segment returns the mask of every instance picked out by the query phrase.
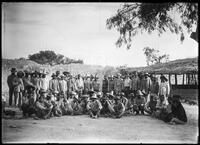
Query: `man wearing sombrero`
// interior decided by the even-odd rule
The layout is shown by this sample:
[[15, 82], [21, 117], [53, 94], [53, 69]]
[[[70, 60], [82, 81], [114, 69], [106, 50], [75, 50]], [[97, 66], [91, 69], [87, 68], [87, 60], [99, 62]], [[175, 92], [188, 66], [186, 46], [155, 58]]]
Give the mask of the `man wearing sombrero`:
[[17, 68], [13, 68], [9, 71], [11, 71], [11, 73], [7, 78], [7, 82], [9, 89], [9, 106], [13, 105], [12, 104], [13, 97], [14, 91], [14, 87], [12, 83], [14, 78], [18, 77], [16, 75], [17, 70], [15, 69]]
[[100, 112], [102, 108], [101, 102], [98, 100], [98, 98], [95, 93], [94, 93], [90, 99], [90, 100], [87, 104], [87, 109], [91, 118], [98, 118], [100, 116]]

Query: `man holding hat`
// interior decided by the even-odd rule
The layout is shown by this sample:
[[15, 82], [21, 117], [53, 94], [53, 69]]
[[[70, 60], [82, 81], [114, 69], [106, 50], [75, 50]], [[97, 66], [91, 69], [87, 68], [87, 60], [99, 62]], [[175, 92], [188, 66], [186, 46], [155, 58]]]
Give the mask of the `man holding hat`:
[[136, 113], [137, 116], [139, 113], [140, 112], [142, 112], [140, 113], [144, 115], [144, 106], [146, 102], [145, 98], [144, 98], [142, 93], [139, 89], [137, 92], [136, 98], [134, 99], [134, 103], [133, 108]]
[[16, 75], [17, 70], [15, 69], [17, 68], [13, 68], [9, 71], [11, 71], [11, 73], [7, 78], [7, 82], [9, 89], [9, 106], [13, 105], [12, 104], [13, 97], [14, 91], [14, 87], [12, 83], [14, 78], [18, 77]]
[[95, 93], [94, 93], [87, 104], [87, 109], [91, 118], [98, 118], [100, 116], [100, 112], [102, 108], [101, 102], [98, 100], [98, 98]]

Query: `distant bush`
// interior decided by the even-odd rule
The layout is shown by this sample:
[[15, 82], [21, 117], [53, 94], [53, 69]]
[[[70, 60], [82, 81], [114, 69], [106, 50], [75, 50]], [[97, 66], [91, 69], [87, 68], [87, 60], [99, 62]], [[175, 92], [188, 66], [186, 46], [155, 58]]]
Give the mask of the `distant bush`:
[[83, 64], [83, 60], [78, 59], [78, 60], [71, 59], [60, 54], [57, 54], [53, 51], [47, 50], [43, 51], [41, 51], [38, 53], [32, 54], [34, 55], [30, 55], [27, 57], [31, 60], [36, 62], [40, 64], [47, 64], [52, 65], [63, 64], [67, 64], [74, 63]]

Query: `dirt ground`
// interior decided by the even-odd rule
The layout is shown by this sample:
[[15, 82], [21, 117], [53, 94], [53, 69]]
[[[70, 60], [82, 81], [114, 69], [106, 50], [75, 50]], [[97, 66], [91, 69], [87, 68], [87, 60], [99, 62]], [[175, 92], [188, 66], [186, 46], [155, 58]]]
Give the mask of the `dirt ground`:
[[2, 119], [2, 143], [11, 143], [15, 142], [20, 143], [198, 143], [198, 106], [192, 106], [185, 104], [183, 104], [187, 114], [188, 119], [188, 123], [185, 125], [170, 125], [146, 115], [144, 116], [139, 115], [139, 116], [132, 115], [130, 116], [124, 116], [120, 119], [116, 119], [101, 117], [98, 119], [90, 119], [87, 115], [75, 116], [68, 116], [56, 117], [46, 120], [36, 120], [32, 118], [24, 119], [18, 119], [21, 115], [18, 111], [17, 117], [13, 119]]

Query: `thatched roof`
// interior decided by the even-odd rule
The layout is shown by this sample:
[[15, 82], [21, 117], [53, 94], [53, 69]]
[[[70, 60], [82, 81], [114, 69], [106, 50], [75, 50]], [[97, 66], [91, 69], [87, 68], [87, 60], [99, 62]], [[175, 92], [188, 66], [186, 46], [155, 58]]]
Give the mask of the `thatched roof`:
[[180, 59], [176, 60], [165, 63], [157, 64], [145, 67], [129, 68], [127, 70], [128, 72], [135, 71], [145, 72], [159, 74], [177, 74], [194, 73], [198, 73], [198, 57], [194, 57], [196, 58], [192, 58]]

